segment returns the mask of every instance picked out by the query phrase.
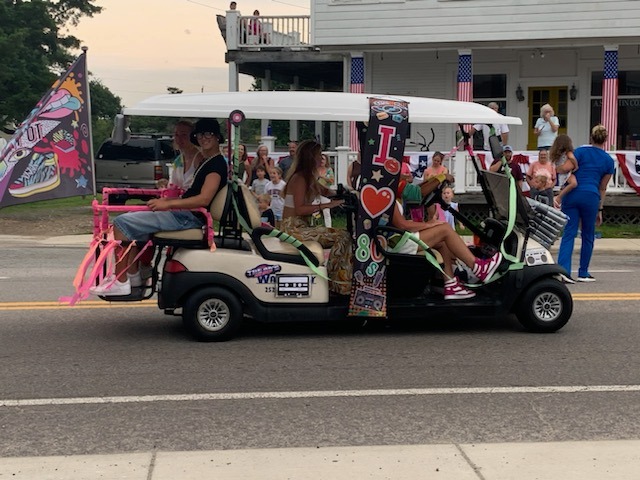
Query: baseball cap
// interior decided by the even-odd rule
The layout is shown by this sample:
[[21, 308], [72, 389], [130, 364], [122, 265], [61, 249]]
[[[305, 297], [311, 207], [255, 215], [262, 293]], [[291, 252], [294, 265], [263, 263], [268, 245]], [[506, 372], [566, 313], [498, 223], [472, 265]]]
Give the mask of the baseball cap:
[[511, 146], [510, 145], [506, 145], [503, 147], [503, 151], [513, 151]]

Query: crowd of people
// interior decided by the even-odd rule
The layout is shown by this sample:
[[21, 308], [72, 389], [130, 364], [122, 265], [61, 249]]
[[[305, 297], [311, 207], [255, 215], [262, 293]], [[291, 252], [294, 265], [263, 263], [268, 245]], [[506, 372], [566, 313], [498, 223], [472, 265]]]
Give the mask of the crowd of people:
[[[569, 217], [563, 231], [558, 258], [558, 262], [568, 273], [561, 278], [565, 283], [586, 282], [596, 281], [589, 271], [595, 237], [595, 227], [601, 224], [605, 197], [607, 186], [614, 172], [614, 162], [604, 148], [609, 133], [603, 125], [597, 125], [590, 131], [590, 144], [574, 149], [573, 142], [568, 135], [559, 133], [560, 122], [551, 105], [545, 103], [540, 110], [540, 115], [534, 126], [533, 133], [537, 140], [538, 160], [529, 165], [525, 174], [514, 158], [512, 147], [505, 143], [509, 130], [500, 125], [495, 126], [491, 133], [497, 135], [502, 135], [504, 163], [501, 158], [495, 158], [489, 169], [495, 172], [501, 171], [507, 165], [518, 185], [522, 188], [526, 182], [528, 196], [561, 210]], [[575, 239], [579, 232], [581, 237], [580, 263], [577, 278], [572, 277], [572, 257]], [[490, 150], [487, 135], [489, 128], [485, 125], [474, 125], [472, 131], [483, 131], [485, 150]], [[496, 103], [488, 105], [497, 111]]]

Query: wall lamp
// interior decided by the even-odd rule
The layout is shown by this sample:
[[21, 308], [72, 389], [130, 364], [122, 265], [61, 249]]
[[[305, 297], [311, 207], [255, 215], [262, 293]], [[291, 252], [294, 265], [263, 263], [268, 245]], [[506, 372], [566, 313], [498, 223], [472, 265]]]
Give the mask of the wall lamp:
[[578, 91], [574, 83], [572, 86], [569, 91], [569, 95], [571, 100], [574, 101], [576, 100]]
[[521, 102], [525, 99], [523, 90], [520, 84], [518, 84], [518, 85], [515, 92], [517, 100]]

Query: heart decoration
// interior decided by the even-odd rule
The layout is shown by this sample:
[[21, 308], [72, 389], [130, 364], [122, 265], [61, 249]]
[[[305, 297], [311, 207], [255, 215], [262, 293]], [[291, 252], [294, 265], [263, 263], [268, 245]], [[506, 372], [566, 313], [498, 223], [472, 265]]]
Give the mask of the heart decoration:
[[393, 203], [395, 195], [392, 189], [388, 187], [383, 187], [379, 189], [370, 184], [363, 186], [360, 193], [362, 205], [367, 214], [372, 218], [376, 218], [385, 212]]

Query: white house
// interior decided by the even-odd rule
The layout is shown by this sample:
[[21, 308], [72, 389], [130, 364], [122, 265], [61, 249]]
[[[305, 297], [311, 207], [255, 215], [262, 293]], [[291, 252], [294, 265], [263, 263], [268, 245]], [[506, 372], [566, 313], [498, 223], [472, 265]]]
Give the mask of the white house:
[[[481, 103], [498, 102], [502, 113], [523, 118], [523, 126], [510, 129], [509, 143], [517, 150], [536, 150], [533, 127], [543, 104], [550, 103], [561, 121], [561, 133], [568, 133], [577, 145], [587, 143], [590, 126], [601, 122], [603, 73], [606, 51], [609, 59], [617, 60], [618, 94], [617, 134], [611, 137], [611, 150], [640, 150], [640, 0], [539, 0], [535, 2], [520, 0], [311, 0], [311, 14], [303, 35], [293, 35], [299, 42], [281, 48], [266, 39], [259, 45], [244, 44], [238, 27], [243, 18], [228, 16], [227, 36], [231, 90], [237, 88], [238, 71], [273, 79], [284, 71], [279, 61], [285, 59], [294, 88], [302, 84], [299, 77], [311, 73], [321, 80], [323, 68], [330, 74], [324, 87], [335, 83], [336, 65], [342, 64], [342, 90], [350, 89], [352, 59], [361, 57], [364, 64], [364, 91], [455, 99], [458, 93], [458, 70], [461, 56], [470, 55], [473, 81], [473, 100]], [[411, 140], [420, 142], [419, 132], [430, 138], [429, 128], [434, 127], [436, 141], [431, 149], [447, 149], [454, 143], [454, 131], [442, 126], [412, 125]], [[262, 17], [278, 32], [278, 17]], [[306, 63], [297, 70], [295, 64], [303, 58]], [[262, 70], [256, 67], [260, 62], [258, 55], [263, 57]]]

